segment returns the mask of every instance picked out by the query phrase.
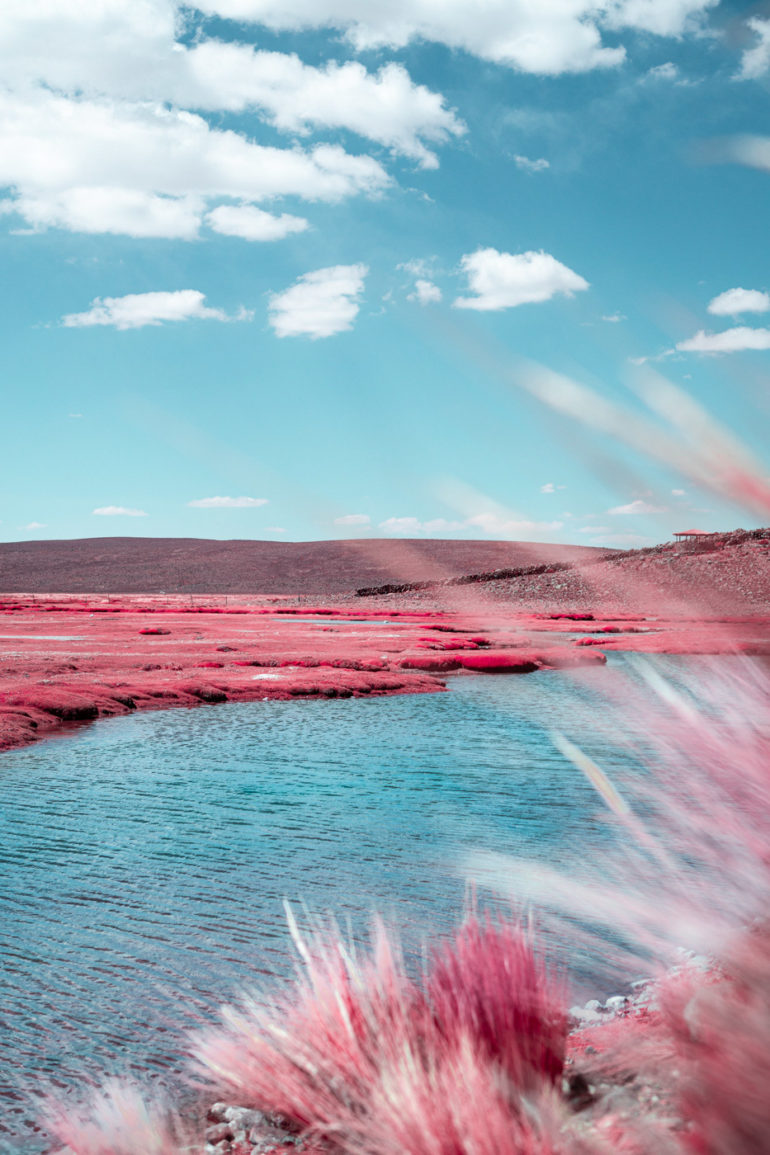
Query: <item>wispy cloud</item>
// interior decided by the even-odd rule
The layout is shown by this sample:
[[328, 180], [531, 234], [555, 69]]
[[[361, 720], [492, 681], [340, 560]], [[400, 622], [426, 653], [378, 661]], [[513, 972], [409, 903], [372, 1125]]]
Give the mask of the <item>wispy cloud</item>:
[[637, 515], [648, 515], [659, 514], [667, 512], [666, 508], [657, 506], [641, 499], [638, 499], [630, 503], [614, 507], [608, 510], [607, 513], [614, 516]]
[[26, 525], [19, 527], [23, 530], [28, 531], [36, 531], [47, 527], [46, 523], [41, 523], [36, 521], [32, 521]]
[[96, 508], [92, 511], [92, 515], [103, 516], [116, 516], [139, 517], [145, 517], [149, 515], [146, 512], [138, 509], [112, 505]]
[[334, 518], [334, 524], [340, 526], [347, 527], [357, 526], [361, 527], [370, 525], [371, 519], [369, 515], [363, 514], [349, 514]]
[[540, 537], [544, 534], [561, 530], [564, 526], [564, 522], [560, 520], [541, 522], [510, 516], [500, 512], [490, 510], [474, 514], [462, 520], [451, 520], [440, 518], [423, 521], [415, 517], [391, 517], [380, 523], [378, 528], [389, 535], [402, 536], [433, 536], [473, 531], [495, 538], [518, 539], [525, 535]]
[[171, 291], [155, 291], [118, 297], [96, 298], [86, 312], [65, 315], [62, 319], [63, 327], [112, 326], [120, 330], [132, 329], [150, 325], [155, 326], [165, 323], [194, 320], [239, 321], [252, 319], [253, 312], [242, 309], [234, 316], [228, 316], [222, 309], [211, 308], [205, 305], [205, 295], [196, 289]]
[[234, 497], [228, 496], [215, 496], [201, 499], [192, 500], [187, 503], [188, 507], [208, 509], [234, 509], [255, 508], [263, 506], [268, 503], [268, 499], [245, 496]]
[[514, 155], [513, 159], [516, 165], [519, 169], [528, 173], [535, 173], [543, 171], [550, 167], [550, 163], [546, 158], [540, 158], [532, 159], [523, 155]]
[[713, 355], [755, 350], [770, 350], [770, 329], [739, 326], [716, 333], [707, 333], [701, 329], [693, 337], [677, 343], [676, 350], [682, 352], [693, 352]]

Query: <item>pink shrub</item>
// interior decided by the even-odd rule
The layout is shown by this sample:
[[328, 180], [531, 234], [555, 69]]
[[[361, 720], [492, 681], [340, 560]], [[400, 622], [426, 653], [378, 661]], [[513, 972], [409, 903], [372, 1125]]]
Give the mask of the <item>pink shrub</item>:
[[744, 933], [726, 947], [724, 962], [726, 973], [693, 973], [676, 981], [668, 980], [661, 985], [660, 998], [666, 1024], [676, 1053], [677, 1091], [682, 1115], [690, 1124], [688, 1146], [700, 1155], [765, 1155], [770, 1146], [770, 939], [766, 927]]
[[279, 1113], [299, 1127], [332, 1136], [344, 1123], [367, 1113], [371, 1090], [388, 1053], [393, 1054], [428, 1021], [425, 998], [405, 974], [400, 956], [395, 952], [381, 924], [376, 925], [373, 957], [360, 966], [337, 938], [316, 936], [309, 945], [300, 942], [305, 968], [291, 994], [270, 1008], [251, 1000], [225, 1012], [225, 1029], [204, 1034], [194, 1050], [198, 1063], [217, 1085], [235, 1093], [241, 1103]]
[[[196, 1047], [196, 1058], [212, 1081], [251, 1106], [281, 1114], [299, 1126], [343, 1149], [364, 1150], [362, 1134], [390, 1134], [393, 1088], [410, 1086], [414, 1109], [442, 1086], [440, 1097], [453, 1099], [458, 1112], [435, 1137], [437, 1144], [462, 1127], [461, 1111], [481, 1110], [480, 1104], [461, 1103], [462, 1083], [451, 1084], [461, 1067], [486, 1084], [491, 1107], [507, 1117], [508, 1151], [549, 1150], [541, 1145], [529, 1146], [529, 1126], [519, 1108], [520, 1096], [551, 1086], [562, 1070], [566, 1028], [559, 1001], [519, 927], [468, 920], [454, 940], [435, 954], [423, 990], [406, 975], [401, 957], [380, 923], [375, 926], [373, 953], [359, 965], [336, 937], [317, 937], [308, 945], [299, 940], [306, 968], [293, 993], [271, 1009], [252, 1001], [225, 1012], [225, 1028], [206, 1034]], [[426, 1140], [400, 1149], [405, 1153], [427, 1151]], [[474, 1151], [452, 1141], [440, 1151]], [[520, 1149], [509, 1144], [518, 1131], [527, 1141]], [[412, 1126], [420, 1131], [416, 1114]]]
[[459, 930], [453, 942], [435, 953], [427, 984], [427, 993], [440, 1034], [449, 1046], [454, 1046], [454, 1040], [466, 1037], [480, 1055], [498, 1064], [517, 1088], [528, 1089], [544, 1081], [554, 1083], [563, 1070], [566, 1033], [563, 993], [548, 982], [543, 964], [536, 959], [531, 944], [518, 926], [508, 923], [497, 926], [488, 919], [482, 923], [471, 917]]
[[595, 1151], [593, 1145], [587, 1148], [560, 1135], [560, 1113], [552, 1096], [532, 1097], [524, 1108], [518, 1089], [503, 1077], [499, 1068], [479, 1052], [475, 1039], [460, 1036], [454, 1039], [452, 1049], [421, 1059], [409, 1046], [385, 1071], [373, 1091], [370, 1114], [345, 1135], [341, 1146], [346, 1155], [552, 1155]]
[[75, 1108], [59, 1103], [49, 1105], [46, 1121], [49, 1131], [63, 1145], [58, 1155], [179, 1155], [186, 1145], [181, 1125], [172, 1112], [161, 1104], [148, 1105], [137, 1088], [114, 1081], [106, 1083], [100, 1093], [87, 1105]]

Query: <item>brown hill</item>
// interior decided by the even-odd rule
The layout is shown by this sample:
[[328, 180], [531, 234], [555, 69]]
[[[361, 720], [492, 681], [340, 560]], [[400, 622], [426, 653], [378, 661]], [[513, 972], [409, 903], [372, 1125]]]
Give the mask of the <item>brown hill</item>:
[[589, 547], [521, 542], [451, 540], [361, 540], [293, 542], [167, 538], [109, 537], [68, 540], [0, 543], [0, 592], [111, 593], [171, 593], [332, 595], [391, 582], [438, 580], [475, 572], [601, 557], [606, 551]]

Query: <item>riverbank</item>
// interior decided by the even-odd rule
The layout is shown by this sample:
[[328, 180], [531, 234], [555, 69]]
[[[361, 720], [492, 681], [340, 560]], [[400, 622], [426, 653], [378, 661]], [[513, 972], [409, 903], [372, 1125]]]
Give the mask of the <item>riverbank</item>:
[[69, 725], [132, 712], [233, 701], [354, 697], [443, 692], [449, 675], [523, 673], [604, 662], [607, 649], [679, 654], [770, 653], [770, 617], [664, 617], [584, 609], [523, 611], [471, 601], [448, 610], [434, 604], [383, 604], [385, 599], [304, 603], [296, 597], [70, 596], [17, 594], [0, 599], [0, 750], [18, 747], [65, 730]]

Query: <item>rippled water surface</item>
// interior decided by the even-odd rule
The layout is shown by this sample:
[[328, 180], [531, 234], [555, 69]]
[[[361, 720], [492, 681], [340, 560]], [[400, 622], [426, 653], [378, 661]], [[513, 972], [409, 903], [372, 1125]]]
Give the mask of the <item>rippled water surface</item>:
[[[0, 1146], [32, 1152], [41, 1148], [30, 1128], [29, 1089], [46, 1083], [67, 1088], [105, 1072], [162, 1071], [170, 1077], [183, 1066], [184, 1029], [210, 1019], [216, 1007], [245, 984], [280, 980], [291, 970], [291, 957], [281, 899], [305, 900], [315, 911], [331, 910], [358, 931], [374, 907], [396, 918], [411, 943], [446, 928], [462, 910], [464, 890], [457, 864], [465, 847], [481, 847], [561, 861], [572, 853], [601, 853], [611, 835], [593, 790], [554, 749], [546, 731], [557, 727], [583, 743], [611, 769], [622, 756], [600, 730], [596, 698], [616, 675], [610, 667], [524, 677], [455, 679], [448, 694], [316, 702], [260, 702], [143, 714], [102, 722], [0, 758], [2, 892], [0, 896], [0, 961], [3, 967], [0, 1009]], [[611, 665], [627, 665], [623, 655], [613, 655]], [[674, 671], [681, 659], [662, 659]]]

